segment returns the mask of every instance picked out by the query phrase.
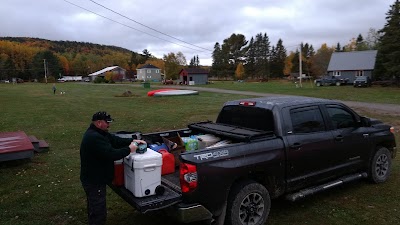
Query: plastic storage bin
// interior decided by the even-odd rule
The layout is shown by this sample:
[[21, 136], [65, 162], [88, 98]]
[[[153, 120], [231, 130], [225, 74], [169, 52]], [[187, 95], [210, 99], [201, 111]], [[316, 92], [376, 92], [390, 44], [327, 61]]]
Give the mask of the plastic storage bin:
[[162, 156], [161, 154], [150, 149], [146, 149], [148, 150], [142, 154], [132, 153], [124, 158], [124, 168], [125, 188], [132, 192], [135, 197], [143, 197], [152, 195], [156, 194], [156, 188], [161, 185], [161, 176]]

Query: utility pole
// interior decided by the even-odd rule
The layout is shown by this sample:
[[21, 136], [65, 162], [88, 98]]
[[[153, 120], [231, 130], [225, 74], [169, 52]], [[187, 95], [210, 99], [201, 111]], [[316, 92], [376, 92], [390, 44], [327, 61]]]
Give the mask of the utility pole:
[[44, 68], [45, 82], [47, 85], [47, 72], [46, 59], [43, 59], [44, 63]]
[[298, 86], [302, 87], [302, 53], [301, 44], [299, 48], [300, 49], [299, 52], [299, 79], [300, 85]]

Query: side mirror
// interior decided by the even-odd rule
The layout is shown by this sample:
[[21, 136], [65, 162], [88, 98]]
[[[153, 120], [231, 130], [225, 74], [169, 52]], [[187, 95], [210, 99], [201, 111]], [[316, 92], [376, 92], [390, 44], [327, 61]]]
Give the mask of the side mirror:
[[371, 125], [371, 120], [369, 118], [365, 117], [360, 117], [360, 125], [363, 127], [370, 127]]

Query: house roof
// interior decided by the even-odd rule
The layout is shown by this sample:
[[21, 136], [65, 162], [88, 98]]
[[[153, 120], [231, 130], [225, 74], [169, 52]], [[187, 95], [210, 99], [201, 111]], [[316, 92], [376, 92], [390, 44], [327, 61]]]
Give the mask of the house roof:
[[[119, 67], [120, 66], [110, 66], [112, 67], [107, 67], [103, 69], [93, 73], [92, 73], [87, 76], [96, 76], [107, 72], [110, 71], [114, 70], [114, 69]], [[124, 69], [120, 67], [120, 68], [124, 70], [126, 69]]]
[[147, 64], [143, 66], [137, 69], [161, 69], [151, 64]]
[[356, 70], [372, 70], [374, 69], [377, 52], [377, 50], [370, 50], [366, 51], [362, 51], [344, 52], [334, 52], [331, 57], [327, 71], [333, 71]]
[[189, 74], [206, 74], [210, 73], [206, 70], [201, 68], [184, 68], [186, 69], [182, 69], [181, 71], [185, 71]]

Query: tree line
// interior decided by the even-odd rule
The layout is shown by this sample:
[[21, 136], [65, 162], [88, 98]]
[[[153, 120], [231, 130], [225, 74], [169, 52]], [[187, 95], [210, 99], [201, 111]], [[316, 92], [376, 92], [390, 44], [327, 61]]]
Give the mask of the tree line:
[[[323, 43], [316, 51], [311, 43], [300, 43], [295, 51], [287, 51], [282, 39], [278, 40], [275, 44], [271, 44], [267, 33], [259, 33], [247, 40], [243, 34], [232, 34], [221, 43], [216, 42], [212, 54], [212, 65], [210, 69], [210, 75], [219, 79], [257, 79], [266, 80], [272, 78], [281, 78], [285, 76], [298, 73], [301, 59], [303, 73], [309, 76], [316, 77], [326, 73], [332, 52], [349, 51], [378, 50], [374, 74], [374, 79], [389, 79], [400, 76], [400, 65], [398, 61], [400, 57], [400, 6], [399, 0], [396, 0], [387, 13], [386, 23], [382, 29], [378, 30], [370, 28], [365, 39], [360, 33], [356, 38], [352, 38], [346, 45], [342, 46], [338, 43], [331, 47]], [[46, 69], [47, 75], [56, 78], [66, 75], [86, 75], [109, 66], [117, 65], [125, 69], [128, 78], [133, 78], [136, 73], [136, 69], [145, 64], [152, 64], [158, 67], [165, 74], [167, 79], [177, 79], [180, 69], [187, 67], [200, 67], [208, 69], [208, 66], [201, 66], [198, 56], [193, 56], [187, 66], [185, 55], [181, 52], [164, 54], [161, 59], [156, 58], [146, 49], [139, 53], [119, 47], [80, 42], [64, 41], [52, 41], [35, 38], [0, 37], [0, 79], [7, 79], [18, 77], [25, 80], [42, 79]]]

